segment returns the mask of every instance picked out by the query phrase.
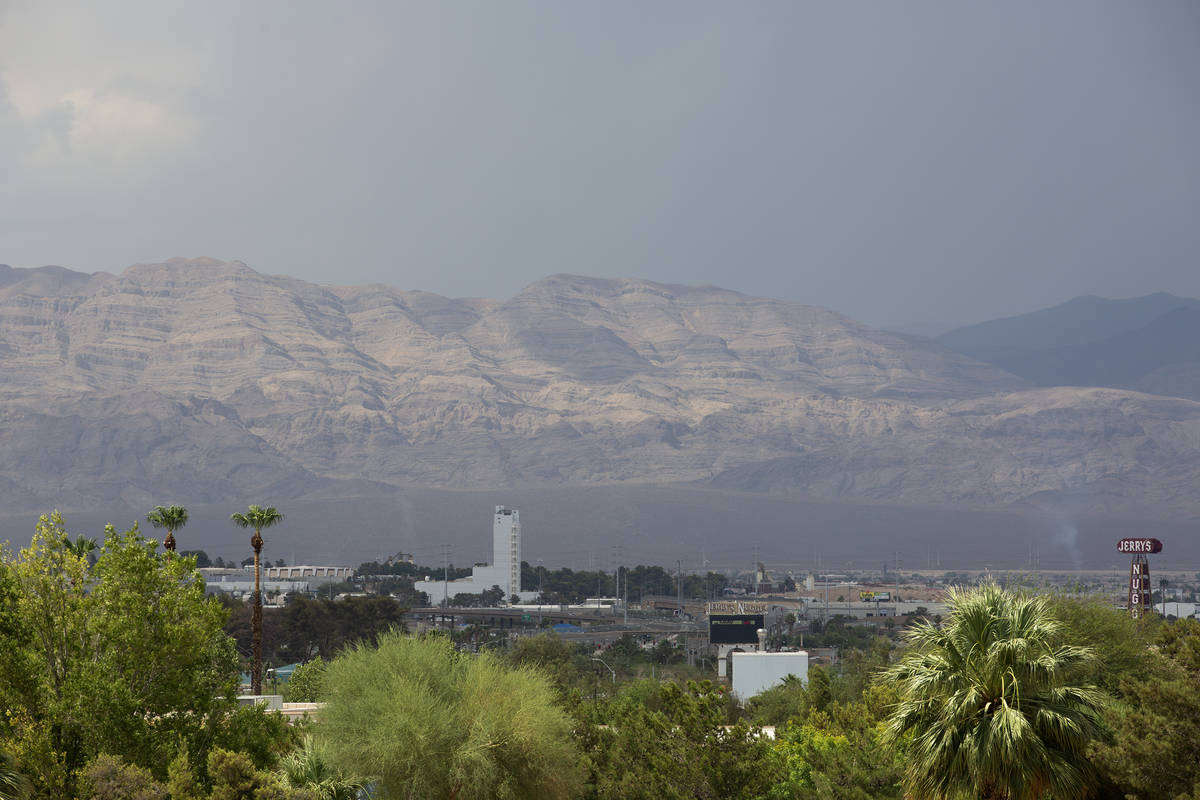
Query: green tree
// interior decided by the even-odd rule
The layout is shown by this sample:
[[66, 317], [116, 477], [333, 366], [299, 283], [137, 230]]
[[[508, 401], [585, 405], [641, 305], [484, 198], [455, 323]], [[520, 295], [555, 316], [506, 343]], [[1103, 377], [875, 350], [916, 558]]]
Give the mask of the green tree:
[[155, 529], [167, 529], [167, 535], [163, 541], [164, 549], [173, 553], [176, 548], [174, 532], [185, 526], [188, 520], [188, 510], [181, 505], [161, 506], [156, 507], [147, 514], [147, 519]]
[[[378, 635], [393, 629], [404, 629], [405, 607], [389, 596], [350, 597], [335, 601], [290, 594], [284, 608], [264, 610], [269, 623], [262, 632], [262, 646], [264, 657], [280, 664], [307, 661], [317, 656], [330, 659], [347, 646], [362, 641], [373, 643]], [[237, 640], [239, 649], [245, 652], [251, 652], [253, 641], [252, 615], [253, 603], [244, 603], [224, 595], [223, 601], [231, 612], [225, 631]]]
[[1120, 787], [1122, 796], [1144, 800], [1155, 798], [1178, 798], [1184, 800], [1200, 795], [1200, 681], [1200, 621], [1183, 619], [1158, 625], [1151, 649], [1146, 650], [1143, 671], [1127, 673], [1119, 685], [1120, 698], [1112, 707], [1109, 719], [1114, 732], [1113, 742], [1094, 742], [1090, 751], [1093, 761]]
[[831, 704], [831, 688], [830, 679], [826, 670], [818, 665], [809, 668], [807, 685], [794, 675], [788, 675], [779, 683], [761, 692], [746, 703], [747, 712], [756, 723], [762, 725], [781, 726], [789, 722], [805, 722], [812, 713], [825, 710]]
[[[154, 543], [143, 538], [136, 527], [121, 534], [110, 526], [107, 530], [105, 544], [94, 571], [95, 582], [89, 596], [89, 633], [102, 644], [92, 653], [92, 664], [80, 681], [87, 699], [81, 715], [91, 750], [115, 752], [140, 765], [161, 769], [172, 757], [177, 742], [196, 738], [207, 714], [226, 711], [236, 687], [237, 656], [231, 641], [221, 632], [225, 614], [219, 603], [205, 597], [204, 583], [190, 560], [157, 554]], [[123, 743], [119, 750], [111, 750], [114, 739]]]
[[818, 712], [810, 723], [788, 726], [777, 734], [777, 750], [785, 758], [786, 774], [769, 796], [782, 798], [811, 797], [826, 800], [878, 800], [903, 797], [900, 783], [900, 770], [895, 758], [881, 742], [881, 733], [876, 727], [863, 730], [843, 729], [831, 721], [829, 715]]
[[504, 656], [508, 663], [515, 667], [526, 667], [535, 668], [551, 678], [561, 693], [565, 694], [569, 688], [577, 683], [580, 677], [580, 669], [578, 648], [564, 641], [560, 637], [544, 633], [536, 636], [510, 640], [510, 645]]
[[1018, 596], [989, 583], [974, 590], [953, 589], [949, 594], [950, 617], [941, 629], [922, 622], [905, 633], [910, 648], [885, 676], [896, 684], [901, 698], [888, 724], [889, 739], [905, 748], [905, 786], [911, 795], [926, 798], [976, 797], [1001, 800], [1035, 800], [1047, 794], [1056, 798], [1084, 797], [1095, 782], [1094, 771], [1083, 755], [1089, 742], [1102, 734], [1100, 711], [1104, 696], [1093, 687], [1071, 685], [1068, 680], [1091, 655], [1090, 650], [1069, 644], [1057, 644], [1062, 626], [1051, 612], [1047, 598]]
[[13, 749], [43, 797], [70, 792], [73, 773], [87, 763], [80, 726], [61, 724], [73, 718], [80, 699], [79, 671], [90, 660], [92, 641], [88, 633], [88, 563], [73, 546], [60, 513], [40, 517], [29, 547], [23, 548], [15, 558], [5, 552], [6, 567], [15, 590], [14, 610], [21, 628], [19, 641], [28, 647], [12, 659], [18, 669], [28, 669], [30, 673], [8, 677], [21, 692], [3, 697]]
[[870, 686], [851, 702], [834, 701], [826, 711], [812, 711], [802, 719], [797, 718], [777, 730], [775, 747], [785, 760], [786, 775], [771, 794], [771, 798], [818, 797], [833, 800], [876, 800], [880, 798], [898, 798], [902, 796], [900, 761], [892, 749], [883, 744], [885, 729], [884, 720], [897, 699], [893, 686], [885, 681]]
[[792, 675], [787, 675], [781, 682], [757, 694], [747, 702], [746, 708], [751, 718], [756, 724], [770, 726], [781, 726], [790, 721], [807, 718], [809, 703], [806, 688], [801, 680]]
[[238, 753], [251, 761], [257, 769], [270, 770], [276, 767], [280, 758], [294, 748], [299, 743], [299, 733], [280, 713], [267, 711], [261, 706], [240, 706], [216, 720], [207, 730], [206, 747], [191, 760], [192, 767], [207, 781], [206, 762], [199, 757], [205, 757], [214, 747]]
[[0, 552], [0, 740], [8, 727], [6, 721], [21, 708], [21, 699], [34, 696], [40, 675], [37, 664], [32, 627], [22, 612], [21, 589], [15, 570], [6, 553]]
[[255, 579], [255, 587], [253, 599], [252, 622], [253, 639], [252, 648], [252, 667], [251, 671], [252, 693], [257, 695], [262, 693], [262, 608], [261, 585], [261, 553], [264, 542], [260, 533], [263, 529], [277, 525], [283, 521], [284, 515], [272, 506], [249, 505], [246, 513], [233, 513], [230, 520], [236, 525], [244, 529], [251, 528], [255, 531], [250, 541], [254, 552], [253, 560]]
[[180, 552], [180, 555], [186, 557], [194, 557], [196, 561], [196, 567], [201, 569], [214, 566], [212, 561], [204, 550], [185, 550]]
[[489, 652], [474, 657], [457, 653], [445, 637], [415, 638], [394, 632], [380, 637], [377, 648], [361, 644], [344, 652], [329, 665], [326, 681], [327, 701], [317, 730], [333, 761], [360, 775], [372, 776], [383, 798], [416, 798], [571, 797], [578, 786], [577, 753], [571, 737], [571, 719], [554, 704], [554, 691], [548, 680], [535, 670], [509, 668]]
[[5, 716], [0, 731], [35, 781], [40, 797], [71, 796], [77, 771], [102, 751], [161, 774], [180, 741], [202, 754], [221, 732], [234, 704], [238, 662], [232, 641], [220, 630], [226, 615], [218, 602], [205, 597], [203, 582], [189, 558], [166, 558], [134, 528], [121, 534], [109, 525], [97, 563], [92, 568], [74, 550], [60, 514], [41, 517], [30, 545], [14, 557], [6, 552], [0, 564], [0, 595], [8, 595], [0, 620], [0, 659], [13, 672], [0, 675]]
[[1148, 615], [1139, 621], [1131, 618], [1128, 613], [1099, 598], [1061, 595], [1050, 595], [1051, 610], [1062, 623], [1060, 639], [1065, 642], [1087, 647], [1093, 651], [1095, 657], [1080, 664], [1074, 677], [1076, 681], [1095, 684], [1110, 694], [1119, 694], [1121, 681], [1132, 676], [1144, 677], [1153, 665], [1148, 654], [1161, 623], [1157, 615]]
[[287, 702], [318, 702], [324, 699], [324, 692], [323, 688], [327, 665], [323, 659], [317, 658], [296, 667], [284, 688], [284, 697]]
[[814, 711], [823, 711], [827, 709], [832, 701], [832, 683], [828, 672], [819, 665], [814, 665], [809, 669], [807, 691], [807, 697], [810, 708]]
[[191, 764], [186, 746], [176, 754], [168, 767], [166, 788], [168, 796], [173, 800], [203, 800], [203, 793], [200, 782]]
[[609, 800], [681, 800], [695, 798], [726, 798], [734, 800], [764, 797], [781, 780], [783, 763], [768, 739], [744, 720], [729, 727], [727, 691], [708, 682], [679, 684], [638, 681], [623, 688], [621, 695], [603, 711], [603, 725], [581, 719], [577, 734], [584, 748], [588, 778], [585, 797]]

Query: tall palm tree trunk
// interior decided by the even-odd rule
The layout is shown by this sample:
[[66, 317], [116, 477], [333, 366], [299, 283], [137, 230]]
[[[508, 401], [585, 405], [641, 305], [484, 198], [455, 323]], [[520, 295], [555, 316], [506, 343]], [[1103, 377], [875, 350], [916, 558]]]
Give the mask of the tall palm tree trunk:
[[255, 587], [252, 611], [252, 649], [253, 659], [251, 676], [252, 684], [252, 694], [259, 695], [262, 689], [262, 603], [260, 582], [261, 568], [261, 550], [264, 543], [257, 528], [251, 543], [254, 550]]

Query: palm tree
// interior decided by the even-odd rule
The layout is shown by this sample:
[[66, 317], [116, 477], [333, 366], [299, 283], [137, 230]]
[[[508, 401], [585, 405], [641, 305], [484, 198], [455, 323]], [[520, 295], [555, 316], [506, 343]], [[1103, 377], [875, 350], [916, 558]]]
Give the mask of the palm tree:
[[67, 540], [66, 545], [67, 550], [77, 557], [86, 561], [90, 564], [92, 563], [92, 555], [98, 546], [96, 539], [87, 537], [81, 534], [73, 541]]
[[300, 747], [280, 759], [279, 777], [288, 788], [312, 790], [321, 800], [356, 800], [366, 787], [362, 780], [346, 776], [340, 768], [329, 760], [316, 746], [310, 734], [304, 738]]
[[167, 535], [162, 543], [166, 550], [172, 553], [176, 550], [176, 542], [173, 533], [187, 524], [188, 518], [188, 512], [186, 508], [178, 505], [164, 506], [159, 505], [147, 514], [147, 519], [153, 527], [167, 529]]
[[262, 681], [262, 603], [260, 583], [261, 569], [261, 552], [263, 545], [261, 530], [282, 522], [285, 516], [274, 507], [261, 507], [257, 505], [250, 505], [246, 513], [233, 513], [230, 520], [236, 525], [243, 528], [253, 528], [255, 532], [251, 539], [251, 543], [254, 553], [255, 586], [252, 611], [252, 638], [253, 660], [251, 675], [252, 693], [256, 695], [261, 694]]
[[897, 684], [901, 698], [888, 721], [888, 739], [906, 749], [905, 786], [909, 796], [926, 800], [955, 800], [968, 797], [992, 800], [1033, 800], [1044, 797], [1084, 798], [1094, 781], [1093, 770], [1083, 756], [1087, 743], [1101, 734], [1100, 707], [1103, 697], [1094, 687], [1070, 685], [1072, 670], [1093, 658], [1090, 649], [1058, 643], [1062, 627], [1051, 612], [1046, 598], [1016, 596], [991, 583], [974, 590], [952, 589], [948, 601], [952, 613], [942, 629], [923, 621], [905, 635], [912, 648], [883, 675]]
[[19, 771], [15, 760], [11, 754], [4, 750], [0, 749], [0, 800], [24, 800], [32, 795], [32, 785], [28, 778]]

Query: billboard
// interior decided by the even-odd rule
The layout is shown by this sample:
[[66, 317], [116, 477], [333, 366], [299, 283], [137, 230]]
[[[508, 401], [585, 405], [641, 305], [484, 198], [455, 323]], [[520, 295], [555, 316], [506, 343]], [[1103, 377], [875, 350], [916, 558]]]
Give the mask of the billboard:
[[723, 614], [709, 616], [709, 635], [711, 644], [758, 644], [757, 630], [764, 627], [764, 616], [760, 614]]
[[731, 614], [735, 615], [754, 614], [765, 614], [768, 609], [768, 603], [759, 601], [728, 600], [726, 601], [711, 601], [706, 604], [706, 613], [710, 615], [715, 614]]
[[860, 601], [865, 602], [890, 602], [891, 598], [889, 591], [860, 591], [859, 596]]

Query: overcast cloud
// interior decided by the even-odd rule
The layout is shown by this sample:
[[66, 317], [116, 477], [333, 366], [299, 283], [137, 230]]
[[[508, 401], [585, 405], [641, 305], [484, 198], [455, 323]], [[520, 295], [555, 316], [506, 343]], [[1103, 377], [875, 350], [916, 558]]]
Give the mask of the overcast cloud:
[[530, 281], [558, 272], [703, 283], [823, 305], [875, 324], [970, 321], [1033, 309], [1085, 293], [1127, 297], [1159, 290], [1200, 297], [1200, 4], [1193, 0], [963, 3], [495, 2], [370, 3], [0, 0], [0, 262], [112, 271], [177, 255], [240, 259], [261, 271], [337, 283], [381, 282], [451, 295], [510, 296]]

